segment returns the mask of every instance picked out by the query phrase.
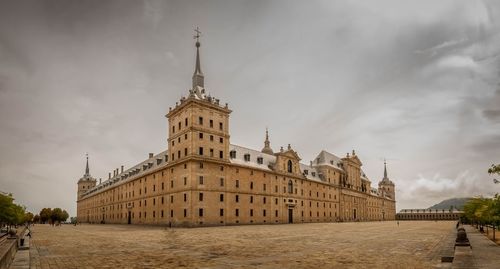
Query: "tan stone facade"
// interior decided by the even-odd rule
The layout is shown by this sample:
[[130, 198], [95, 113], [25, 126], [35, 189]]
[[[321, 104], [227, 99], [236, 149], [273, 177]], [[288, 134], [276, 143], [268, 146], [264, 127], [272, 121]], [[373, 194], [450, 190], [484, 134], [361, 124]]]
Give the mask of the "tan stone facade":
[[302, 164], [299, 155], [290, 147], [273, 154], [266, 134], [266, 149], [257, 151], [230, 144], [229, 117], [231, 112], [227, 104], [221, 107], [219, 100], [206, 95], [199, 60], [197, 42], [197, 64], [193, 80], [193, 86], [187, 97], [183, 97], [168, 114], [168, 149], [125, 171], [116, 170], [108, 180], [96, 186], [96, 179], [91, 178], [87, 168], [85, 176], [78, 183], [77, 217], [79, 222], [166, 225], [193, 227], [193, 226], [281, 223], [388, 220], [395, 220], [395, 204], [394, 185], [387, 177], [386, 173], [377, 190], [371, 187], [371, 183], [361, 169], [362, 163], [354, 151], [341, 158], [324, 151], [308, 165]]

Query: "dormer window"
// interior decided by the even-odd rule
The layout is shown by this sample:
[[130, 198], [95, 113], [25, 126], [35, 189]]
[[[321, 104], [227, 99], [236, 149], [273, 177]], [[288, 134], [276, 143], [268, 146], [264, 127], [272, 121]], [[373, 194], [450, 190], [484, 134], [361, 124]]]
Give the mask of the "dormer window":
[[314, 178], [316, 175], [316, 174], [317, 173], [313, 172], [311, 173]]
[[332, 159], [330, 162], [331, 165], [334, 165], [334, 161]]
[[231, 159], [235, 159], [236, 157], [236, 152], [237, 151], [234, 150], [230, 151], [230, 157]]
[[244, 160], [248, 162], [249, 160], [250, 162], [250, 153], [249, 155], [248, 153], [244, 155]]
[[308, 175], [309, 170], [308, 172], [307, 168], [305, 171], [304, 169], [304, 174], [307, 175]]
[[162, 159], [157, 159], [157, 165], [160, 165], [162, 161]]
[[263, 164], [263, 158], [262, 157], [258, 157], [257, 159], [257, 163], [259, 164]]

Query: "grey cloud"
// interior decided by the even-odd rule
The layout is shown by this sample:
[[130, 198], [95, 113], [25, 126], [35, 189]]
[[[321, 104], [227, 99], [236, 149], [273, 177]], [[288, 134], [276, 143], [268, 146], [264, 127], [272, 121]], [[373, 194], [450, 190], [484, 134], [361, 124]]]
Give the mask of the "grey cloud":
[[[192, 28], [200, 25], [202, 32], [202, 65], [209, 93], [228, 103], [234, 111], [231, 117], [231, 142], [261, 149], [265, 126], [270, 127], [273, 148], [292, 143], [306, 163], [324, 148], [341, 156], [354, 148], [362, 158], [365, 171], [375, 185], [382, 175], [382, 157], [393, 159], [390, 164], [390, 177], [397, 185], [400, 202], [397, 207], [429, 206], [441, 197], [489, 192], [484, 168], [498, 161], [498, 123], [500, 30], [500, 7], [496, 1], [382, 1], [378, 3], [333, 1], [141, 1], [5, 1], [0, 4], [0, 168], [0, 189], [15, 193], [19, 201], [35, 211], [47, 206], [64, 206], [74, 214], [76, 182], [83, 172], [84, 152], [90, 152], [91, 172], [95, 177], [106, 177], [108, 171], [123, 164], [127, 167], [141, 161], [149, 153], [166, 149], [166, 112], [189, 88], [194, 58]], [[58, 195], [47, 195], [53, 188]]]

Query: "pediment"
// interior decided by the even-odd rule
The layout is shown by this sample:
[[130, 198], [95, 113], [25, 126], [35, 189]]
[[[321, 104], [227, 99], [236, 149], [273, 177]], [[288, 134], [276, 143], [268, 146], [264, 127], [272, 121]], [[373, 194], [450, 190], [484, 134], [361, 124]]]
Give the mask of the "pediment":
[[297, 153], [293, 150], [289, 149], [291, 150], [289, 150], [282, 152], [277, 153], [277, 155], [283, 156], [291, 159], [296, 159], [294, 160], [300, 161], [301, 159]]

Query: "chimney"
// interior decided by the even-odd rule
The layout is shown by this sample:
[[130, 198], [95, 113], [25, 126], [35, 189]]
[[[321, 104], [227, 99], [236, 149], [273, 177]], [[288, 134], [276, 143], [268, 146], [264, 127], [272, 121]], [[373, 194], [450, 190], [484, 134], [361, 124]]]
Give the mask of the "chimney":
[[122, 174], [124, 170], [124, 166], [122, 165], [121, 165], [121, 172]]
[[149, 159], [153, 158], [154, 154], [155, 153], [149, 153]]
[[99, 184], [101, 184], [102, 180], [102, 178], [99, 178]]
[[111, 179], [111, 172], [109, 172], [109, 178], [107, 179]]
[[116, 176], [118, 176], [119, 172], [119, 168], [116, 168]]

